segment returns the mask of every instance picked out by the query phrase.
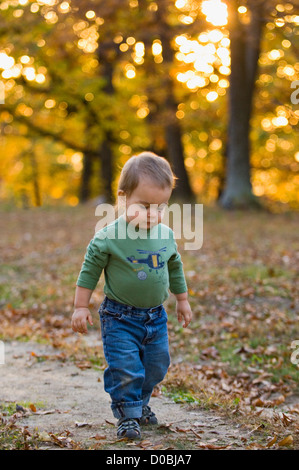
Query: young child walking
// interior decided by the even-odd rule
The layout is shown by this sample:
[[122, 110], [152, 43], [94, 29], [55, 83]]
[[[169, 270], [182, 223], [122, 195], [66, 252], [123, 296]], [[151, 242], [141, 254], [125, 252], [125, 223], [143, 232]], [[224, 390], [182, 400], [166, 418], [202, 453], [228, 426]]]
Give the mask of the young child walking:
[[[107, 367], [104, 372], [104, 389], [110, 394], [112, 414], [118, 419], [117, 436], [132, 439], [141, 439], [140, 425], [157, 424], [158, 420], [148, 404], [154, 387], [164, 379], [170, 363], [167, 324], [167, 315], [163, 303], [169, 296], [168, 288], [176, 297], [176, 309], [179, 322], [184, 322], [182, 327], [187, 327], [192, 318], [183, 266], [172, 229], [161, 222], [163, 214], [175, 185], [176, 178], [167, 160], [151, 152], [145, 152], [130, 158], [123, 167], [120, 176], [117, 193], [125, 203], [125, 212], [115, 220], [98, 231], [89, 243], [76, 284], [72, 329], [76, 332], [87, 333], [87, 322], [92, 325], [92, 318], [89, 308], [89, 301], [103, 270], [105, 278], [104, 299], [99, 308], [103, 346]], [[133, 236], [137, 227], [140, 237]]]

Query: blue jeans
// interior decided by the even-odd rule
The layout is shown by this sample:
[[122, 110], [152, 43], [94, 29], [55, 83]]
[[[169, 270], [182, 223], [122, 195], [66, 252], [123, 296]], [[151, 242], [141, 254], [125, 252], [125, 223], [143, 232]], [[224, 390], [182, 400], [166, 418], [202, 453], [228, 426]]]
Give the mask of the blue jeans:
[[142, 407], [148, 404], [154, 387], [163, 380], [170, 364], [167, 325], [167, 314], [162, 304], [151, 308], [139, 308], [116, 302], [106, 296], [99, 309], [104, 354], [108, 365], [104, 372], [104, 388], [111, 398], [111, 407], [114, 417], [119, 418], [125, 417], [132, 418], [140, 418], [142, 414]]

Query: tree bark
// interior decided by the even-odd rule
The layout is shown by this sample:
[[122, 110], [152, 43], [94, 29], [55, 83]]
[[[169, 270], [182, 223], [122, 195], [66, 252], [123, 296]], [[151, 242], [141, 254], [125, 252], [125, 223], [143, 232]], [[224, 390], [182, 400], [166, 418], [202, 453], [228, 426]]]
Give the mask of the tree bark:
[[166, 145], [165, 136], [160, 133], [160, 126], [158, 125], [159, 117], [161, 112], [159, 104], [157, 100], [155, 100], [153, 91], [151, 86], [146, 89], [147, 101], [150, 110], [146, 118], [151, 138], [151, 143], [148, 150], [158, 155], [163, 156], [167, 154], [167, 150]]
[[107, 133], [100, 150], [101, 164], [101, 174], [103, 185], [105, 201], [108, 203], [114, 203], [115, 201], [113, 196], [112, 187], [113, 176], [112, 169], [112, 165], [113, 157], [112, 153], [111, 146], [112, 137]]
[[[169, 73], [165, 73], [163, 82], [163, 86], [165, 91], [165, 98], [164, 102], [166, 121], [164, 125], [165, 138], [167, 146], [167, 156], [172, 165], [173, 170], [178, 179], [176, 182], [176, 186], [172, 194], [174, 199], [191, 202], [196, 200], [190, 184], [188, 174], [185, 167], [184, 160], [184, 151], [182, 141], [182, 133], [180, 124], [176, 116], [177, 108], [177, 103], [175, 97], [173, 81]], [[171, 46], [170, 41], [173, 34], [172, 30], [170, 31], [166, 20], [164, 11], [165, 5], [161, 2], [157, 11], [157, 18], [160, 28], [160, 36], [163, 53], [163, 60], [167, 71], [172, 63], [173, 65], [174, 57], [174, 52]]]
[[260, 52], [260, 45], [262, 30], [262, 19], [263, 1], [248, 2], [251, 15], [251, 20], [246, 31], [238, 16], [238, 1], [231, 0], [228, 2], [229, 18], [228, 26], [229, 30], [231, 53], [231, 69], [229, 95], [229, 112], [228, 135], [226, 181], [224, 190], [219, 200], [221, 206], [228, 209], [254, 207], [260, 207], [258, 198], [252, 192], [250, 158], [250, 119], [252, 111], [252, 104], [258, 65], [258, 60]]
[[83, 157], [83, 166], [81, 175], [80, 194], [80, 202], [85, 202], [89, 199], [90, 195], [90, 182], [92, 171], [92, 155], [86, 152]]
[[[104, 137], [98, 152], [101, 163], [101, 179], [103, 183], [104, 193], [105, 200], [110, 203], [114, 203], [114, 198], [112, 189], [113, 177], [113, 153], [111, 148], [114, 141], [114, 137], [112, 131], [106, 130], [104, 132]], [[109, 40], [109, 41], [102, 43], [99, 47], [97, 52], [99, 61], [102, 67], [102, 71], [101, 73], [106, 82], [103, 91], [108, 95], [113, 95], [115, 91], [113, 84], [113, 80], [114, 60], [116, 59], [119, 52], [113, 41]]]

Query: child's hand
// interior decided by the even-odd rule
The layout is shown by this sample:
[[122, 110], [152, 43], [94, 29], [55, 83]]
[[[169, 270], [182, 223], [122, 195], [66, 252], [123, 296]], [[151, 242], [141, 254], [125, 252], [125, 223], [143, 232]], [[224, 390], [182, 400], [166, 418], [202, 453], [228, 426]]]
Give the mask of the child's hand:
[[87, 319], [91, 326], [93, 325], [92, 318], [91, 314], [88, 308], [76, 308], [72, 316], [72, 318], [71, 325], [74, 332], [87, 333]]
[[191, 308], [189, 303], [186, 299], [184, 300], [177, 300], [177, 308], [176, 306], [178, 322], [182, 322], [184, 318], [184, 322], [183, 327], [186, 328], [189, 324], [191, 321], [192, 317], [192, 313]]

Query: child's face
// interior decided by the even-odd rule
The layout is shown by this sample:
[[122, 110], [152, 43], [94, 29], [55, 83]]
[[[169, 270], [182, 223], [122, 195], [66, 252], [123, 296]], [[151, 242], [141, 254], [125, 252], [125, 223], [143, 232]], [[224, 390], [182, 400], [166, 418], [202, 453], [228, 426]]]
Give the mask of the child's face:
[[147, 229], [151, 228], [151, 227], [160, 223], [162, 219], [170, 197], [172, 192], [172, 188], [161, 188], [156, 186], [154, 182], [143, 177], [139, 182], [138, 186], [129, 197], [121, 190], [118, 191], [118, 195], [126, 197], [126, 218], [128, 223], [138, 216], [139, 224], [140, 228]]

